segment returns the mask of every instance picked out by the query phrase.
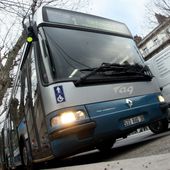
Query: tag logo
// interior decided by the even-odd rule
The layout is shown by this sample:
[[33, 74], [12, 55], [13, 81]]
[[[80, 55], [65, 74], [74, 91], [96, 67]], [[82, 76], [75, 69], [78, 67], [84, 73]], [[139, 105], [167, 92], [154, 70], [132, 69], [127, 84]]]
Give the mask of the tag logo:
[[55, 94], [57, 103], [61, 103], [66, 101], [65, 98], [64, 91], [63, 90], [63, 86], [58, 86], [54, 87]]
[[130, 95], [133, 94], [134, 88], [133, 86], [116, 86], [118, 87], [114, 87], [113, 89], [115, 93], [123, 94], [126, 93]]
[[127, 103], [130, 109], [133, 105], [133, 101], [129, 99], [126, 99], [126, 105]]

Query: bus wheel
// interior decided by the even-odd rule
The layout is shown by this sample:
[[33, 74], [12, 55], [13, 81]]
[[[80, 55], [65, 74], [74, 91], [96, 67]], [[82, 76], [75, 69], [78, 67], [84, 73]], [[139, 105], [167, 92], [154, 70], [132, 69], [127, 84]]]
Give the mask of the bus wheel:
[[149, 125], [149, 129], [154, 133], [156, 134], [164, 132], [168, 130], [168, 120], [166, 119], [162, 119], [164, 120], [160, 120], [153, 123]]
[[111, 150], [113, 145], [116, 141], [116, 139], [112, 140], [104, 141], [96, 146], [97, 149], [101, 152], [107, 152]]

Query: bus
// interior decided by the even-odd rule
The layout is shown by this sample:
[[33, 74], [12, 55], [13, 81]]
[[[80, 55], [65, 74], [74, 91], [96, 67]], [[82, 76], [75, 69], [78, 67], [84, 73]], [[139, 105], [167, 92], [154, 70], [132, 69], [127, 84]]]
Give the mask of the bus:
[[[162, 94], [167, 102], [170, 103], [170, 63], [170, 46], [167, 46], [152, 57], [149, 59], [145, 61], [145, 63], [150, 69], [157, 80], [157, 82], [160, 88]], [[170, 111], [169, 109], [168, 116], [169, 122], [170, 120]]]
[[2, 132], [4, 149], [3, 154], [4, 167], [10, 168], [14, 168], [20, 165], [26, 168], [40, 162], [44, 162], [53, 159], [60, 159], [91, 149], [96, 148], [103, 152], [110, 150], [118, 138], [124, 137], [141, 127], [148, 126], [153, 132], [158, 133], [166, 131], [168, 127], [167, 116], [168, 105], [162, 96], [159, 88], [155, 82], [155, 79], [147, 66], [145, 66], [144, 61], [135, 44], [132, 36], [127, 26], [123, 23], [100, 17], [82, 13], [45, 6], [37, 10], [33, 18], [25, 28], [27, 35], [22, 57], [12, 92], [7, 115]]

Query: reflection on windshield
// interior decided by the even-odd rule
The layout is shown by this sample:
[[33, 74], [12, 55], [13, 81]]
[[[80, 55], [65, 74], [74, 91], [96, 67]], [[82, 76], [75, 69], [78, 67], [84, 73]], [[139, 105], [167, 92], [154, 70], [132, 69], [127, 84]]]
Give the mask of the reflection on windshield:
[[53, 62], [53, 67], [55, 67], [56, 72], [54, 76], [54, 81], [59, 80], [76, 80], [87, 74], [81, 69], [89, 69], [93, 68], [98, 67], [103, 63], [115, 63], [123, 65], [126, 64], [133, 65], [137, 63], [142, 64], [140, 58], [138, 54], [134, 48], [134, 41], [128, 38], [109, 35], [82, 31], [65, 29], [58, 28], [44, 27], [44, 30], [47, 40], [50, 56]]

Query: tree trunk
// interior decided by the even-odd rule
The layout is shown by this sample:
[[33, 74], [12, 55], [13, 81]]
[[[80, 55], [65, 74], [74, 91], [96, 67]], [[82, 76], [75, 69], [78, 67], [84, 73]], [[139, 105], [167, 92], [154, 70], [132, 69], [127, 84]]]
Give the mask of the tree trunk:
[[25, 41], [25, 36], [23, 31], [21, 35], [11, 50], [9, 51], [6, 63], [5, 64], [2, 68], [1, 66], [0, 75], [0, 105], [2, 105], [2, 101], [7, 90], [11, 85], [12, 81], [13, 81], [11, 77], [10, 76], [10, 72], [13, 68], [14, 66], [14, 62], [17, 56], [19, 51], [23, 45]]

